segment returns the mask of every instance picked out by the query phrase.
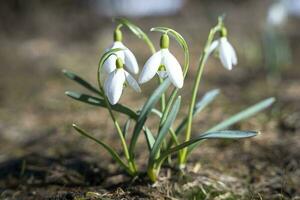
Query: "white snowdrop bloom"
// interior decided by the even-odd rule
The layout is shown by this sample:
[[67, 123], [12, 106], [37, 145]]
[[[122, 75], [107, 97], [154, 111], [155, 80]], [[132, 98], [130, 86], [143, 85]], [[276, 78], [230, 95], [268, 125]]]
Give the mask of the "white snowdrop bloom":
[[288, 17], [291, 16], [300, 17], [300, 1], [298, 0], [280, 0], [270, 6], [268, 10], [267, 17], [267, 23], [271, 25], [272, 26], [279, 26], [283, 24], [287, 21]]
[[286, 6], [282, 1], [277, 3], [276, 3], [272, 5], [271, 6], [268, 11], [267, 19], [267, 23], [273, 26], [278, 26], [284, 23], [287, 19], [288, 15], [288, 11]]
[[116, 104], [119, 100], [122, 94], [123, 88], [125, 83], [132, 87], [135, 91], [140, 92], [141, 92], [141, 90], [137, 82], [123, 67], [123, 63], [121, 59], [122, 58], [117, 58], [116, 62], [115, 63], [115, 69], [111, 72], [109, 74], [107, 79], [104, 84], [104, 87], [105, 93], [109, 101], [112, 105]]
[[104, 62], [103, 66], [104, 70], [108, 73], [110, 73], [115, 70], [115, 65], [117, 58], [121, 58], [123, 62], [125, 65], [126, 70], [133, 74], [137, 74], [139, 71], [139, 69], [137, 61], [133, 53], [121, 42], [122, 40], [122, 35], [121, 31], [117, 29], [114, 33], [114, 42], [112, 46], [106, 50], [106, 52], [112, 49], [114, 49], [119, 48], [124, 50], [122, 50], [118, 51], [113, 54]]
[[214, 50], [218, 51], [220, 60], [222, 64], [226, 69], [231, 70], [233, 65], [236, 65], [237, 63], [237, 57], [236, 53], [234, 49], [225, 36], [224, 36], [219, 39], [214, 41], [213, 41], [208, 51], [209, 54], [213, 52]]
[[154, 77], [157, 73], [161, 78], [169, 78], [171, 82], [174, 86], [178, 88], [182, 88], [184, 80], [181, 66], [177, 60], [170, 52], [168, 49], [169, 43], [169, 39], [166, 33], [161, 38], [161, 50], [160, 50], [152, 55], [146, 62], [139, 77], [139, 83], [142, 84], [148, 81]]

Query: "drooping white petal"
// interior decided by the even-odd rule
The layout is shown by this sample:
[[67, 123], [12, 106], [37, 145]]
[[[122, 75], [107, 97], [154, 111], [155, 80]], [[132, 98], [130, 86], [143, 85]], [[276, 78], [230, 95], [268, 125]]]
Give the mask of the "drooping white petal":
[[[126, 61], [124, 61], [125, 59], [124, 50], [120, 51], [118, 51], [113, 54], [107, 58], [107, 59], [103, 64], [103, 69], [108, 73], [110, 73], [115, 70], [116, 66], [116, 61], [117, 57], [121, 58], [124, 63]], [[108, 50], [119, 48], [126, 49], [126, 47], [120, 42], [114, 42], [112, 46], [104, 51], [106, 52], [110, 51]]]
[[229, 43], [225, 37], [223, 37], [220, 39], [219, 54], [221, 62], [226, 69], [231, 70], [232, 68], [232, 50]]
[[159, 76], [163, 79], [167, 78], [168, 76], [168, 72], [166, 71], [159, 71], [157, 72]]
[[111, 55], [111, 56], [107, 58], [107, 59], [103, 64], [103, 69], [108, 73], [110, 73], [116, 69], [116, 61], [117, 57], [115, 55]]
[[127, 48], [124, 52], [125, 58], [125, 66], [128, 71], [134, 74], [137, 74], [139, 71], [139, 69], [137, 61], [133, 53], [128, 49]]
[[123, 69], [117, 69], [110, 73], [108, 78], [105, 82], [105, 85], [104, 85], [106, 96], [107, 96], [109, 101], [112, 105], [116, 104], [119, 100], [121, 96], [123, 88], [123, 85], [125, 81], [125, 74]]
[[125, 58], [124, 51], [125, 50], [127, 49], [123, 44], [122, 42], [116, 41], [116, 43], [115, 41], [110, 49], [118, 49], [116, 48], [125, 49], [123, 50], [121, 50], [114, 53], [118, 56], [117, 57], [121, 58], [124, 63], [125, 63]]
[[238, 62], [236, 53], [232, 45], [228, 42], [229, 48], [231, 52], [231, 60], [233, 65], [237, 65], [237, 61]]
[[127, 83], [136, 91], [139, 92], [141, 92], [141, 90], [138, 83], [137, 82], [128, 72], [124, 71]]
[[165, 67], [168, 74], [168, 76], [173, 85], [178, 88], [182, 88], [183, 84], [183, 74], [182, 69], [179, 63], [175, 57], [170, 53], [168, 49], [163, 49], [163, 54], [162, 63]]
[[218, 40], [214, 40], [216, 41], [213, 41], [208, 49], [208, 52], [207, 52], [209, 56], [219, 45], [219, 41]]
[[161, 63], [162, 54], [161, 50], [157, 52], [150, 57], [145, 64], [139, 77], [139, 82], [140, 84], [144, 83], [148, 81], [155, 76], [156, 73]]
[[285, 4], [281, 1], [281, 2], [276, 3], [271, 6], [268, 11], [267, 19], [267, 23], [271, 25], [272, 26], [278, 26], [282, 24], [287, 20], [288, 16], [288, 10]]

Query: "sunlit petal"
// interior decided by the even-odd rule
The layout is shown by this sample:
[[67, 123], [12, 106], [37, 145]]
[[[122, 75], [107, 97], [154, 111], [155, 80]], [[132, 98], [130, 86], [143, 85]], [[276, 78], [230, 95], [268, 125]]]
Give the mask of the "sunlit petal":
[[144, 83], [148, 81], [155, 76], [156, 73], [160, 65], [161, 61], [162, 55], [161, 51], [158, 51], [149, 58], [145, 64], [139, 77], [139, 82], [140, 84]]
[[134, 74], [137, 74], [139, 71], [139, 69], [137, 61], [133, 53], [128, 49], [127, 48], [124, 52], [125, 56], [125, 66], [128, 71]]
[[162, 49], [163, 53], [162, 63], [165, 67], [168, 74], [168, 76], [173, 85], [178, 88], [182, 88], [183, 84], [183, 74], [182, 69], [179, 63], [175, 57], [166, 49]]
[[103, 69], [108, 73], [110, 73], [116, 69], [116, 61], [117, 57], [114, 55], [112, 55], [107, 59], [106, 60], [103, 64]]
[[123, 69], [116, 69], [116, 70], [110, 73], [108, 78], [105, 82], [105, 92], [107, 96], [109, 101], [112, 105], [116, 104], [119, 100], [121, 96], [123, 88], [123, 85], [125, 81], [125, 74]]
[[219, 43], [219, 42], [220, 41], [216, 40], [214, 41], [213, 41], [208, 49], [207, 54], [209, 55], [218, 47]]
[[141, 90], [138, 83], [137, 82], [134, 78], [134, 77], [131, 76], [128, 72], [124, 71], [125, 73], [126, 80], [127, 82], [135, 91], [140, 92], [141, 92]]
[[231, 60], [233, 65], [237, 65], [237, 61], [238, 62], [236, 53], [233, 47], [230, 43], [228, 43], [230, 51], [231, 51]]
[[111, 48], [112, 49], [118, 49], [116, 48], [125, 49], [123, 50], [121, 50], [114, 53], [118, 56], [118, 57], [122, 59], [123, 62], [125, 62], [125, 58], [124, 51], [126, 49], [127, 49], [123, 44], [122, 42], [117, 41], [115, 42], [114, 42]]
[[226, 69], [231, 70], [232, 68], [232, 51], [228, 42], [226, 38], [224, 37], [220, 39], [219, 54], [221, 62]]

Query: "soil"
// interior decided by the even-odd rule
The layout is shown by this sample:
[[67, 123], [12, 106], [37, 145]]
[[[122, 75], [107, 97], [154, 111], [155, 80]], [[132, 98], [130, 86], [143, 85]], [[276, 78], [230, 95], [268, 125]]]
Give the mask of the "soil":
[[[217, 15], [226, 11], [230, 38], [239, 53], [239, 65], [231, 72], [224, 70], [218, 60], [212, 57], [206, 67], [200, 88], [199, 97], [206, 91], [218, 87], [223, 92], [218, 99], [201, 113], [194, 121], [193, 133], [198, 133], [244, 108], [270, 96], [276, 97], [276, 102], [272, 107], [250, 119], [234, 125], [231, 129], [252, 130], [259, 130], [262, 134], [254, 138], [235, 141], [213, 140], [203, 143], [191, 156], [184, 175], [173, 168], [165, 166], [157, 183], [153, 184], [142, 174], [139, 178], [133, 179], [127, 176], [111, 159], [102, 148], [75, 133], [71, 126], [74, 121], [117, 149], [121, 146], [106, 110], [78, 103], [63, 95], [66, 90], [83, 90], [62, 75], [61, 70], [66, 69], [77, 73], [94, 83], [96, 82], [96, 68], [99, 57], [105, 48], [111, 44], [113, 25], [110, 19], [99, 15], [91, 6], [93, 2], [85, 3], [81, 1], [50, 1], [46, 3], [39, 1], [30, 1], [26, 3], [15, 0], [8, 3], [1, 3], [0, 40], [1, 44], [0, 55], [1, 60], [0, 81], [0, 199], [39, 199], [64, 200], [126, 199], [300, 199], [300, 116], [299, 93], [300, 83], [299, 56], [300, 48], [299, 19], [291, 19], [280, 31], [287, 41], [292, 52], [290, 62], [285, 64], [274, 74], [268, 70], [264, 56], [262, 40], [264, 32], [264, 21], [267, 8], [271, 1], [207, 1], [188, 1], [181, 12], [172, 16], [131, 19], [145, 30], [155, 26], [169, 26], [182, 33], [191, 46], [191, 69], [185, 84], [186, 89], [191, 87], [195, 72], [199, 54], [204, 44], [209, 28], [213, 26]], [[140, 106], [155, 87], [155, 82], [143, 87], [143, 93], [137, 94], [129, 90], [122, 96], [121, 103], [134, 107]], [[126, 44], [136, 52], [140, 63], [143, 63], [150, 53], [143, 42], [136, 39], [129, 31], [124, 33]], [[141, 140], [138, 146], [138, 162], [143, 170], [147, 153], [143, 147], [145, 141]], [[190, 90], [183, 89], [180, 94], [184, 97], [181, 118], [186, 112]], [[181, 48], [171, 43], [171, 50], [181, 59]], [[158, 40], [158, 35], [150, 33], [154, 41]], [[149, 126], [155, 125], [158, 121], [150, 120]], [[253, 10], [257, 11], [253, 17]]]

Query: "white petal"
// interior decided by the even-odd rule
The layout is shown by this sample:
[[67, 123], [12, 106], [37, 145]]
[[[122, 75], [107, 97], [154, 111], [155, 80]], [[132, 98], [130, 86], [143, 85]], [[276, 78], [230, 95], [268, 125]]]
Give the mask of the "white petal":
[[238, 62], [236, 53], [233, 47], [230, 43], [228, 43], [229, 47], [230, 50], [231, 48], [230, 52], [231, 50], [231, 60], [233, 65], [237, 65], [237, 61]]
[[232, 51], [230, 47], [230, 45], [226, 38], [224, 37], [220, 39], [219, 55], [220, 57], [221, 62], [226, 69], [231, 70], [232, 68]]
[[125, 81], [125, 74], [123, 69], [116, 69], [116, 70], [110, 73], [108, 78], [105, 82], [105, 86], [104, 84], [105, 90], [106, 96], [107, 96], [109, 101], [112, 105], [116, 104], [119, 100], [121, 96], [123, 88], [123, 85]]
[[209, 56], [218, 46], [219, 44], [219, 42], [220, 41], [216, 40], [212, 42], [209, 48], [207, 53], [208, 53]]
[[150, 57], [145, 64], [139, 77], [139, 82], [140, 84], [144, 83], [148, 81], [155, 76], [156, 73], [161, 63], [162, 54], [161, 50], [157, 52]]
[[115, 42], [114, 42], [111, 48], [112, 49], [114, 49], [119, 48], [124, 49], [124, 50], [122, 50], [115, 52], [116, 55], [120, 58], [121, 58], [124, 63], [125, 63], [125, 58], [124, 51], [126, 48], [127, 49], [123, 44], [122, 42], [117, 41]]
[[140, 92], [141, 92], [141, 90], [138, 83], [137, 82], [128, 72], [124, 71], [125, 73], [126, 80], [127, 82], [135, 91]]
[[167, 78], [168, 76], [168, 72], [166, 71], [159, 71], [157, 72], [159, 76], [163, 79]]
[[179, 63], [175, 57], [166, 49], [163, 49], [163, 54], [162, 63], [165, 67], [168, 74], [168, 76], [173, 85], [178, 88], [182, 88], [183, 84], [183, 74], [182, 69]]
[[[123, 62], [125, 62], [124, 59], [125, 58], [124, 51], [119, 51], [115, 52], [115, 55], [113, 54], [103, 63], [103, 67], [106, 72], [109, 73], [110, 73], [115, 70], [116, 66], [116, 60], [117, 58], [118, 57], [122, 59]], [[104, 51], [107, 52], [112, 49], [119, 48], [126, 49], [126, 47], [120, 42], [114, 42], [112, 46]], [[117, 56], [116, 58], [116, 54]]]
[[111, 55], [104, 63], [103, 65], [103, 69], [108, 73], [110, 73], [116, 69], [116, 61], [117, 57], [115, 55]]
[[133, 53], [128, 49], [127, 48], [124, 52], [125, 56], [125, 66], [128, 71], [134, 74], [137, 74], [139, 71], [139, 69], [137, 61]]

